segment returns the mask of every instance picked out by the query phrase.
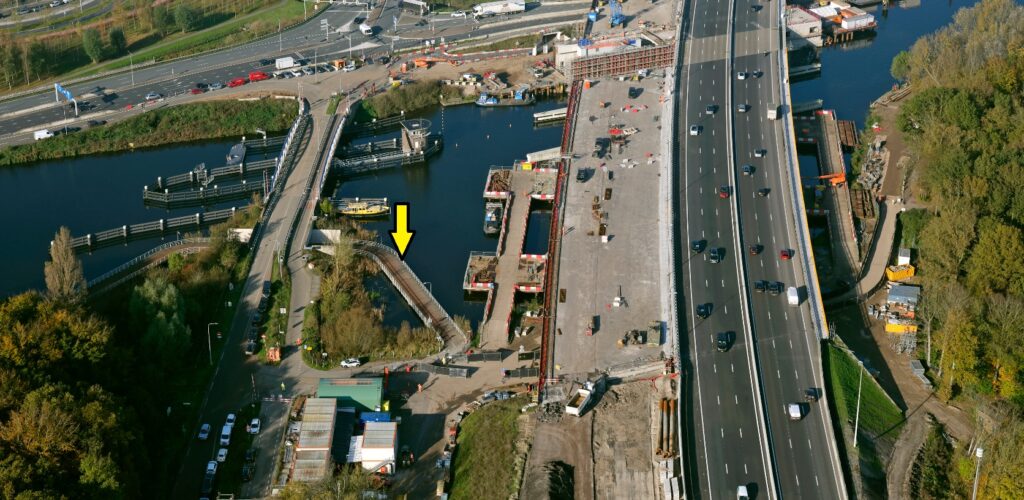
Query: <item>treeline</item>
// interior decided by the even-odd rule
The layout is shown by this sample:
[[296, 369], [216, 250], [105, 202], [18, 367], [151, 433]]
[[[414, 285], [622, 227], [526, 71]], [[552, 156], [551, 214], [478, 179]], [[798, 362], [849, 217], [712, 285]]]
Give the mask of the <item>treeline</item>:
[[16, 36], [12, 34], [0, 35], [0, 88], [11, 89], [54, 77], [96, 62], [123, 56], [156, 43], [173, 34], [200, 30], [223, 22], [237, 15], [273, 4], [278, 0], [246, 0], [234, 2], [201, 0], [179, 0], [154, 6], [150, 0], [119, 0], [112, 3], [111, 12], [100, 21], [90, 23], [85, 27], [37, 35]]
[[181, 451], [191, 438], [196, 411], [208, 381], [206, 323], [220, 319], [229, 283], [241, 283], [248, 269], [246, 247], [226, 237], [226, 224], [211, 229], [211, 248], [190, 257], [172, 259], [168, 268], [156, 268], [134, 285], [124, 286], [90, 302], [81, 267], [69, 245], [70, 233], [64, 228], [57, 236], [45, 269], [47, 292], [31, 291], [0, 301], [0, 405], [0, 495], [4, 498], [161, 498], [171, 492]]
[[[980, 498], [1018, 498], [1024, 459], [1017, 451], [1024, 443], [1024, 253], [1024, 93], [1024, 8], [1010, 0], [985, 0], [956, 14], [953, 24], [918, 41], [910, 51], [899, 54], [892, 63], [893, 76], [910, 81], [915, 93], [903, 104], [897, 121], [917, 155], [918, 186], [929, 209], [906, 212], [901, 217], [904, 244], [915, 247], [923, 285], [922, 307], [918, 310], [924, 336], [931, 334], [931, 358], [927, 360], [940, 397], [971, 403], [988, 416], [999, 415], [996, 424], [977, 429], [986, 444]], [[946, 465], [952, 490], [961, 491], [973, 480], [970, 460], [958, 452]], [[944, 478], [928, 479], [941, 484]]]
[[461, 98], [461, 91], [456, 87], [442, 85], [438, 80], [429, 82], [419, 82], [390, 88], [386, 91], [362, 101], [361, 106], [357, 111], [357, 121], [385, 118], [398, 115], [403, 111], [408, 113], [439, 104], [442, 95], [447, 99]]
[[288, 130], [298, 113], [296, 102], [285, 99], [264, 99], [259, 101], [214, 101], [174, 106], [147, 112], [120, 122], [26, 144], [0, 149], [0, 165], [7, 165], [148, 147], [210, 139], [241, 136], [258, 128], [271, 132]]

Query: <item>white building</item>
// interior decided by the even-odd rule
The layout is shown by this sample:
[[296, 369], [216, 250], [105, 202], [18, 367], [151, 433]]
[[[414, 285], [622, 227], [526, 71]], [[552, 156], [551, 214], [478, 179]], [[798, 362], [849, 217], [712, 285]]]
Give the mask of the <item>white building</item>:
[[397, 422], [366, 422], [362, 438], [361, 449], [359, 455], [364, 469], [368, 471], [374, 471], [381, 469], [385, 472], [394, 472], [397, 453]]

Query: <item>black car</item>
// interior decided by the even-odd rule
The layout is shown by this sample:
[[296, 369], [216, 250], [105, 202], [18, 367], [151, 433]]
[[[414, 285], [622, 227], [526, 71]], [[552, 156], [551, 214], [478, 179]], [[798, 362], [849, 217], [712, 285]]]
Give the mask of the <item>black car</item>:
[[263, 66], [274, 64], [276, 62], [272, 59], [261, 59], [259, 62], [260, 65]]
[[710, 250], [710, 259], [709, 259], [711, 263], [717, 263], [721, 262], [723, 256], [724, 250], [721, 248], [715, 247]]
[[262, 297], [267, 298], [269, 298], [272, 289], [272, 285], [271, 281], [264, 281], [262, 285]]
[[262, 314], [258, 313], [253, 313], [250, 318], [250, 322], [252, 326], [257, 328], [261, 325], [262, 321]]
[[761, 197], [765, 197], [768, 196], [769, 192], [769, 188], [762, 188], [757, 191], [757, 195]]
[[699, 253], [703, 251], [706, 245], [706, 240], [692, 240], [691, 243], [691, 250], [695, 253]]
[[251, 448], [246, 451], [244, 460], [246, 464], [254, 464], [259, 451], [255, 448]]
[[250, 340], [246, 343], [245, 352], [246, 355], [253, 355], [256, 351], [256, 342]]
[[767, 290], [768, 282], [764, 280], [759, 280], [754, 282], [754, 288], [756, 292], [763, 293]]
[[719, 332], [716, 337], [716, 347], [719, 352], [725, 352], [729, 349], [731, 341], [731, 332]]
[[779, 282], [772, 282], [768, 284], [768, 290], [771, 295], [779, 295], [782, 291], [783, 287], [783, 283]]
[[385, 65], [389, 63], [391, 59], [387, 56], [380, 56], [382, 57], [378, 57], [377, 62], [379, 64]]
[[754, 171], [754, 166], [748, 164], [742, 166], [742, 171], [743, 175], [751, 175]]
[[763, 246], [759, 244], [754, 244], [749, 247], [750, 254], [753, 256], [756, 256], [760, 254], [763, 249]]
[[709, 303], [705, 303], [703, 304], [698, 304], [696, 311], [698, 317], [703, 319], [709, 317], [711, 313], [712, 305]]
[[91, 128], [91, 127], [95, 127], [104, 125], [107, 123], [106, 120], [90, 120], [87, 122], [87, 126]]
[[589, 178], [591, 169], [582, 167], [578, 169], [576, 179], [577, 182], [586, 182]]
[[632, 99], [638, 98], [642, 93], [642, 88], [632, 87], [631, 86], [628, 90], [628, 97]]

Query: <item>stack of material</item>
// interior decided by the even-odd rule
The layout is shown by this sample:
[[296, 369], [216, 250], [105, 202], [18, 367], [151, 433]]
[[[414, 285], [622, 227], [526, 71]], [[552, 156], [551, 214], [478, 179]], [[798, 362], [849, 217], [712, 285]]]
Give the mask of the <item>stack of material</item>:
[[659, 403], [660, 427], [659, 425], [658, 444], [655, 454], [663, 458], [670, 458], [675, 457], [678, 451], [676, 446], [677, 432], [675, 415], [676, 405], [676, 399], [662, 398]]

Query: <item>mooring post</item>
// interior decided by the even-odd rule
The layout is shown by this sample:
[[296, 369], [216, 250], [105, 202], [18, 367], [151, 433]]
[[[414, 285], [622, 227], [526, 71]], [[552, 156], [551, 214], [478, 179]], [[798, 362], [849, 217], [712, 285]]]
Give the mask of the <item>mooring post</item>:
[[158, 176], [157, 181], [157, 187], [158, 189], [162, 189], [163, 188], [162, 177]]

